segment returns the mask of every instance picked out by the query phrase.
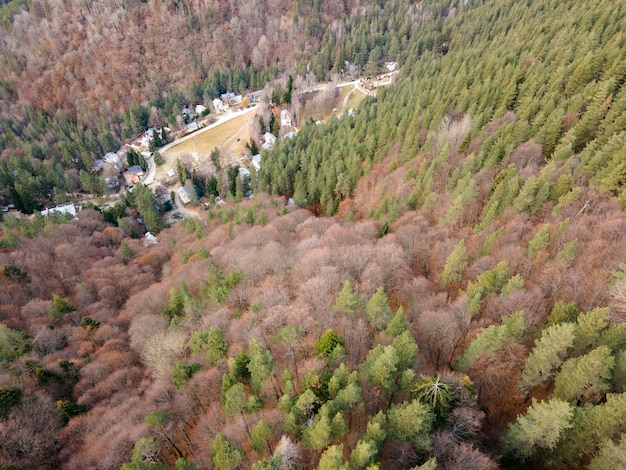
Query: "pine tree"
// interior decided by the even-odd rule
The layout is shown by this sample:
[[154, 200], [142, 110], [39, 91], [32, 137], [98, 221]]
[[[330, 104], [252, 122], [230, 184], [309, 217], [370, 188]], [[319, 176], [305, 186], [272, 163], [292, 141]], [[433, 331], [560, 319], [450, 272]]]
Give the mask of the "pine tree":
[[573, 427], [573, 408], [565, 401], [554, 398], [545, 402], [539, 402], [534, 399], [531, 405], [524, 415], [520, 415], [514, 423], [510, 424], [502, 438], [503, 454], [520, 460], [524, 460], [531, 456], [540, 449], [551, 450], [555, 448], [567, 430]]
[[565, 358], [569, 349], [573, 346], [575, 338], [575, 325], [571, 323], [561, 323], [549, 327], [544, 330], [540, 339], [536, 342], [535, 346], [526, 360], [523, 367], [519, 384], [520, 388], [525, 389], [531, 388], [541, 383], [552, 376], [555, 369], [561, 365]]
[[379, 287], [372, 297], [369, 300], [365, 309], [365, 316], [373, 327], [382, 331], [393, 317], [393, 313], [387, 303], [388, 299], [383, 287]]
[[468, 263], [468, 256], [465, 247], [465, 240], [461, 239], [455, 246], [445, 263], [441, 278], [444, 285], [448, 285], [461, 280], [462, 279], [462, 275]]

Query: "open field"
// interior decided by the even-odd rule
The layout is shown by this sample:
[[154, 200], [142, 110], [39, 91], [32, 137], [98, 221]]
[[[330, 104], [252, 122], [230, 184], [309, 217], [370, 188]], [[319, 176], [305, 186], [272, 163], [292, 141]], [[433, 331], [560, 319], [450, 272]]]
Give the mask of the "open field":
[[367, 96], [359, 88], [355, 88], [350, 95], [346, 104], [344, 108], [344, 112], [350, 109], [355, 109], [362, 100]]
[[209, 156], [212, 150], [216, 147], [220, 147], [226, 143], [239, 138], [245, 143], [248, 133], [247, 121], [252, 116], [246, 115], [242, 115], [216, 127], [207, 131], [198, 134], [198, 135], [170, 148], [164, 152], [163, 157], [168, 161], [187, 154], [198, 157], [203, 156]]

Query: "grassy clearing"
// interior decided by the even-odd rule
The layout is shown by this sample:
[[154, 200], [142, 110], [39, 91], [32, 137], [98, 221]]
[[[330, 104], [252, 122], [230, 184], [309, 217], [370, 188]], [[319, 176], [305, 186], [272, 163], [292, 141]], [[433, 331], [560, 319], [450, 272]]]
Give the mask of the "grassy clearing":
[[166, 160], [174, 159], [183, 155], [189, 154], [197, 156], [209, 155], [214, 148], [220, 146], [231, 139], [237, 139], [236, 134], [241, 133], [247, 134], [247, 123], [248, 115], [242, 115], [205, 132], [199, 133], [195, 136], [179, 144], [168, 149], [163, 155]]

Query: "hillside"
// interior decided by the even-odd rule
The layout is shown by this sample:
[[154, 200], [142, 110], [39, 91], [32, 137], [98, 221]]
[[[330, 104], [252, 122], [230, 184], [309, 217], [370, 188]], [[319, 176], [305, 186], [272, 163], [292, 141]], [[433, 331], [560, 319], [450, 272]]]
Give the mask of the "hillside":
[[[456, 469], [537, 468], [606, 470], [626, 467], [626, 231], [623, 151], [626, 125], [625, 8], [607, 0], [560, 2], [468, 1], [394, 5], [395, 11], [413, 11], [411, 35], [402, 29], [406, 21], [387, 22], [385, 45], [400, 42], [398, 83], [362, 100], [354, 113], [321, 124], [302, 123], [297, 135], [264, 152], [253, 199], [239, 198], [234, 179], [211, 182], [226, 202], [209, 207], [201, 219], [186, 219], [159, 232], [156, 245], [137, 238], [145, 229], [136, 222], [154, 207], [149, 190], [137, 184], [132, 197], [112, 209], [84, 208], [76, 219], [5, 216], [2, 224], [0, 262], [0, 464], [39, 468], [357, 469], [368, 468]], [[346, 32], [361, 21], [384, 29], [369, 13], [383, 5], [354, 3], [344, 7]], [[329, 59], [321, 70], [332, 70], [341, 32], [322, 36], [313, 57]]]

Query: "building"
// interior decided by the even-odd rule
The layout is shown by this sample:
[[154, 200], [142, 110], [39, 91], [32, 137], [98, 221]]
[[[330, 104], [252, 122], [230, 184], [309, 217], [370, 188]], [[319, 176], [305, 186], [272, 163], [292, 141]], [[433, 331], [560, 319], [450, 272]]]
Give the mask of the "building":
[[130, 166], [125, 174], [126, 181], [129, 185], [138, 183], [144, 175], [143, 169], [139, 165]]
[[257, 154], [257, 155], [252, 156], [252, 164], [255, 169], [258, 172], [260, 170], [261, 166], [261, 155]]
[[273, 148], [276, 142], [276, 138], [272, 133], [268, 132], [266, 132], [263, 136], [264, 142], [262, 145], [262, 149], [268, 150]]
[[192, 122], [186, 125], [186, 132], [189, 133], [194, 132], [199, 129], [198, 125], [196, 122]]
[[212, 101], [212, 102], [216, 112], [219, 113], [223, 113], [226, 111], [227, 107], [221, 99], [217, 98]]
[[67, 205], [55, 207], [41, 211], [41, 215], [45, 217], [55, 213], [63, 215], [63, 214], [67, 214], [71, 216], [71, 217], [75, 217], [77, 213], [74, 204], [67, 204]]
[[203, 114], [206, 110], [206, 108], [205, 106], [201, 104], [197, 104], [195, 107], [195, 114], [199, 116]]
[[290, 127], [293, 125], [292, 122], [292, 116], [291, 114], [288, 110], [284, 109], [281, 111], [280, 118], [281, 126], [284, 127]]
[[180, 198], [183, 203], [184, 204], [188, 204], [191, 200], [189, 196], [189, 195], [184, 187], [180, 187], [177, 191]]

